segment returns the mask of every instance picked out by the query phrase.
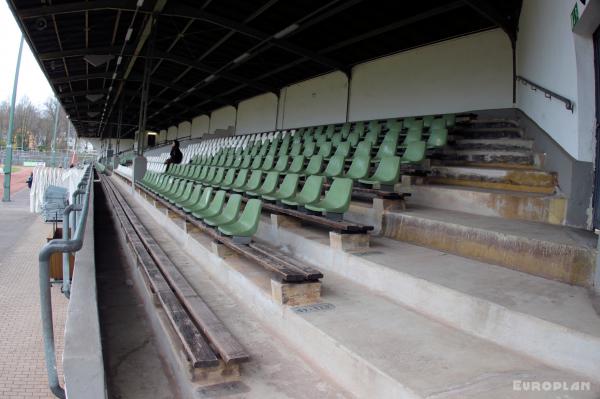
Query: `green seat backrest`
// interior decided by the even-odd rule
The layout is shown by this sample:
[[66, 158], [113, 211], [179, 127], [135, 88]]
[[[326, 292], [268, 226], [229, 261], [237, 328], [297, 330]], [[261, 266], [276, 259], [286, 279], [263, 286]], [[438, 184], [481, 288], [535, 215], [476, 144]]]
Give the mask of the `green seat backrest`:
[[434, 116], [432, 115], [426, 115], [428, 116], [423, 116], [422, 121], [423, 119], [423, 126], [424, 128], [428, 128], [431, 127], [432, 123], [433, 119], [434, 121]]
[[244, 187], [245, 191], [254, 191], [258, 189], [261, 183], [263, 172], [260, 170], [253, 170], [250, 176], [250, 177]]
[[400, 172], [400, 165], [401, 161], [400, 157], [394, 156], [382, 158], [372, 178], [375, 180], [381, 181], [394, 184], [398, 181]]
[[213, 187], [208, 187], [203, 190], [201, 195], [197, 203], [193, 205], [194, 208], [198, 208], [198, 207], [202, 209], [207, 207], [210, 204], [213, 191]]
[[191, 179], [196, 180], [198, 179], [202, 172], [205, 167], [200, 165], [197, 165], [195, 171], [191, 177]]
[[278, 147], [279, 143], [279, 140], [277, 139], [273, 139], [269, 147], [267, 154], [273, 156], [277, 154]]
[[409, 128], [403, 142], [404, 145], [408, 145], [409, 143], [416, 142], [420, 141], [422, 136], [422, 128], [412, 127], [410, 128]]
[[298, 173], [302, 171], [304, 166], [305, 158], [303, 155], [299, 155], [294, 157], [292, 161], [288, 170], [288, 173]]
[[239, 168], [244, 158], [241, 154], [238, 154], [235, 158], [231, 166], [231, 167], [235, 168]]
[[388, 142], [384, 141], [380, 146], [375, 157], [377, 159], [379, 159], [390, 156], [395, 156], [396, 154], [397, 146], [397, 142], [389, 141]]
[[310, 159], [306, 168], [303, 172], [308, 175], [313, 175], [321, 173], [323, 158], [321, 155], [315, 155], [310, 158]]
[[361, 179], [365, 178], [368, 174], [370, 163], [370, 158], [367, 154], [363, 154], [354, 157], [350, 166], [346, 174], [347, 177], [354, 179]]
[[323, 174], [329, 177], [333, 177], [338, 176], [343, 173], [345, 162], [345, 158], [339, 155], [334, 155], [329, 161], [327, 165]]
[[331, 142], [333, 146], [337, 146], [341, 141], [342, 143], [342, 136], [341, 132], [336, 132], [338, 133], [334, 133], [331, 139]]
[[202, 186], [200, 185], [196, 185], [193, 190], [189, 198], [186, 202], [190, 204], [194, 204], [198, 202], [202, 193]]
[[216, 172], [215, 176], [211, 181], [211, 183], [216, 184], [220, 184], [222, 181], [224, 177], [225, 173], [225, 168], [223, 167], [219, 167]]
[[235, 168], [231, 168], [229, 169], [228, 169], [226, 174], [222, 182], [223, 185], [227, 185], [228, 186], [232, 184], [234, 182], [236, 170]]
[[242, 201], [242, 196], [239, 194], [231, 194], [227, 202], [220, 215], [223, 218], [227, 220], [232, 221], [236, 219], [239, 213]]
[[361, 138], [364, 134], [365, 130], [364, 122], [360, 121], [362, 122], [356, 122], [353, 129], [353, 132], [357, 132]]
[[241, 169], [237, 175], [232, 187], [236, 188], [240, 188], [244, 186], [246, 182], [248, 174], [248, 169]]
[[423, 141], [419, 141], [417, 142], [413, 142], [408, 145], [402, 157], [402, 161], [415, 163], [423, 160], [425, 156], [426, 147], [426, 143]]
[[340, 134], [341, 133], [343, 139], [347, 139], [348, 135], [350, 134], [350, 130], [351, 124], [348, 122], [347, 122], [343, 124], [340, 130]]
[[335, 151], [334, 156], [341, 156], [345, 158], [349, 157], [351, 147], [350, 142], [346, 141], [343, 141], [338, 144]]
[[263, 159], [261, 156], [255, 156], [251, 165], [250, 164], [250, 169], [254, 170], [256, 169], [260, 169]]
[[264, 159], [261, 166], [260, 165], [260, 169], [267, 171], [272, 169], [274, 165], [274, 157], [271, 155], [266, 155]]
[[315, 153], [316, 143], [312, 141], [308, 141], [310, 142], [305, 142], [305, 145], [303, 153], [304, 156], [309, 157], [313, 155]]
[[310, 175], [306, 180], [301, 190], [296, 197], [299, 200], [304, 203], [312, 203], [320, 199], [321, 192], [324, 181], [324, 177], [316, 175]]
[[327, 141], [327, 137], [325, 135], [321, 135], [316, 138], [316, 142], [319, 146], [320, 145], [323, 143]]
[[201, 171], [199, 175], [196, 180], [202, 181], [205, 180], [209, 171], [209, 169], [212, 167], [207, 166], [203, 166]]
[[325, 132], [325, 136], [329, 139], [330, 139], [333, 137], [335, 130], [335, 126], [333, 125], [328, 125]]
[[429, 130], [437, 129], [441, 129], [446, 128], [446, 120], [443, 118], [435, 118], [437, 119], [433, 119], [429, 127], [431, 129]]
[[272, 193], [275, 189], [279, 180], [279, 173], [274, 171], [267, 173], [262, 185], [259, 190], [264, 193]]
[[224, 164], [225, 167], [230, 167], [233, 163], [235, 158], [233, 154], [229, 154], [226, 159], [226, 160]]
[[289, 161], [289, 156], [285, 155], [283, 156], [279, 156], [273, 170], [279, 172], [283, 172], [287, 169]]
[[224, 150], [222, 154], [219, 158], [217, 164], [217, 166], [223, 166], [225, 163], [227, 156], [227, 154]]
[[220, 213], [223, 207], [224, 201], [225, 203], [226, 192], [223, 190], [218, 190], [210, 203], [210, 204], [207, 210], [207, 213], [212, 214], [216, 214]]
[[455, 125], [456, 119], [456, 115], [454, 114], [446, 114], [442, 117], [445, 119], [446, 123], [446, 127], [454, 127]]
[[324, 127], [323, 126], [319, 126], [315, 128], [314, 135], [316, 136], [320, 136], [324, 133], [323, 132]]
[[429, 137], [427, 141], [427, 146], [437, 148], [445, 146], [447, 144], [448, 132], [447, 128], [438, 128], [436, 129], [432, 129], [430, 133]]
[[352, 194], [353, 184], [353, 180], [348, 178], [334, 178], [329, 190], [325, 193], [325, 197], [322, 202], [323, 208], [333, 210], [338, 213], [345, 213], [348, 209], [350, 205]]
[[240, 168], [244, 169], [248, 169], [250, 166], [252, 162], [252, 156], [248, 155], [249, 156], [245, 156], [240, 166]]
[[301, 154], [302, 148], [302, 143], [300, 142], [295, 142], [292, 146], [290, 154], [292, 156], [297, 156]]
[[290, 142], [288, 138], [290, 137], [288, 136], [286, 136], [286, 137], [279, 148], [278, 153], [279, 156], [286, 155], [288, 155], [287, 154], [289, 150]]
[[296, 194], [299, 180], [299, 175], [290, 173], [285, 176], [282, 182], [277, 191], [277, 194], [286, 198]]
[[255, 234], [257, 230], [259, 225], [262, 208], [262, 202], [257, 199], [250, 199], [246, 204], [242, 213], [240, 217], [235, 224], [239, 231], [243, 231], [247, 236], [251, 236]]
[[359, 133], [356, 131], [354, 131], [347, 136], [347, 140], [352, 146], [356, 146], [358, 143], [361, 137]]
[[213, 180], [215, 176], [217, 167], [211, 166], [206, 176], [202, 181], [205, 182], [209, 182]]
[[368, 141], [361, 141], [357, 146], [355, 151], [353, 155], [354, 155], [354, 157], [362, 155], [365, 155], [370, 156], [372, 147], [372, 143]]
[[326, 158], [330, 156], [333, 148], [332, 142], [325, 142], [321, 144], [319, 150], [318, 155], [321, 155]]
[[371, 130], [376, 129], [380, 126], [379, 121], [375, 120], [371, 120], [368, 125], [368, 129]]
[[403, 124], [401, 123], [403, 122], [395, 119], [388, 119], [386, 122], [386, 128], [389, 129], [398, 129], [398, 130], [402, 129]]

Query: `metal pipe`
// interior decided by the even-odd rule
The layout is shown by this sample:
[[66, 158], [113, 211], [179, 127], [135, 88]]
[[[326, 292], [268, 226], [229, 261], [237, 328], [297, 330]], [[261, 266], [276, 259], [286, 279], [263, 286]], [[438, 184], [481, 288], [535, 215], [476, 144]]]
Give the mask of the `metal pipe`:
[[86, 225], [89, 206], [89, 195], [91, 188], [91, 180], [88, 167], [82, 179], [86, 179], [86, 186], [85, 195], [81, 212], [81, 217], [76, 227], [74, 234], [73, 239], [69, 240], [61, 239], [55, 239], [47, 243], [39, 252], [39, 275], [40, 303], [44, 345], [45, 358], [47, 370], [49, 387], [52, 393], [58, 398], [65, 399], [65, 391], [60, 385], [57, 372], [52, 313], [51, 291], [49, 271], [50, 258], [52, 254], [60, 252], [75, 252], [82, 248], [83, 242], [83, 237]]
[[10, 190], [12, 166], [12, 145], [14, 121], [14, 115], [16, 103], [16, 97], [22, 52], [23, 44], [23, 34], [21, 37], [17, 59], [17, 63], [13, 85], [13, 90], [11, 100], [9, 115], [9, 124], [8, 128], [6, 146], [4, 168], [4, 189], [2, 202], [10, 202]]

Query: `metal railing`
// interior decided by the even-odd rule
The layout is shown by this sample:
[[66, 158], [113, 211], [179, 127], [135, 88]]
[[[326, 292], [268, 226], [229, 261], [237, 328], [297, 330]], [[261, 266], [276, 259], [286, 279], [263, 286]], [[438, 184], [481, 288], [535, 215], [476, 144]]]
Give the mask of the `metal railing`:
[[[52, 313], [50, 274], [50, 258], [53, 253], [63, 253], [63, 276], [62, 289], [68, 299], [70, 295], [70, 285], [69, 254], [80, 250], [83, 244], [89, 206], [91, 186], [93, 180], [92, 167], [88, 166], [77, 189], [72, 195], [72, 203], [64, 209], [63, 217], [63, 238], [50, 240], [39, 252], [39, 277], [40, 301], [44, 346], [45, 356], [49, 386], [53, 394], [62, 399], [66, 398], [65, 391], [60, 385], [56, 364], [56, 360]], [[73, 227], [73, 235], [70, 240], [69, 227]], [[70, 223], [70, 213], [73, 213], [72, 223]]]
[[552, 99], [550, 98], [555, 98], [560, 101], [564, 103], [567, 110], [574, 112], [575, 103], [571, 100], [537, 84], [521, 76], [516, 75], [516, 79], [525, 85], [529, 85], [533, 91], [538, 90], [543, 92], [547, 98]]

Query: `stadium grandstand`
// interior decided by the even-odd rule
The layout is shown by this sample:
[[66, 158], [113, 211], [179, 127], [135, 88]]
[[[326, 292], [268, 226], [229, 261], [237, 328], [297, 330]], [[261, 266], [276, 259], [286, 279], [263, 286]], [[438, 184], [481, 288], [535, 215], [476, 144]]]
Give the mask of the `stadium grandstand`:
[[[65, 211], [63, 238], [50, 241], [33, 260], [39, 265], [42, 331], [50, 394], [63, 398], [596, 398], [600, 395], [600, 275], [597, 244], [600, 225], [600, 135], [600, 2], [596, 0], [424, 0], [420, 1], [340, 0], [7, 0], [26, 40], [78, 135], [93, 144], [97, 159], [83, 166], [71, 188], [72, 203]], [[51, 254], [64, 259], [62, 276], [50, 282]], [[64, 315], [49, 300], [59, 288], [69, 297]], [[52, 327], [58, 319], [66, 320], [63, 328]]]

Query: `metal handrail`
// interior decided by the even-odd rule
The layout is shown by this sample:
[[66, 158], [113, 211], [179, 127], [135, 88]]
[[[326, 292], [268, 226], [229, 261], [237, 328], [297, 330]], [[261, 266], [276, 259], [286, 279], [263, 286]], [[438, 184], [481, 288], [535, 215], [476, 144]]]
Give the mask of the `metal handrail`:
[[532, 90], [539, 90], [543, 92], [547, 98], [552, 99], [550, 98], [555, 98], [560, 101], [564, 103], [567, 110], [574, 112], [575, 103], [571, 100], [537, 84], [521, 76], [517, 75], [516, 78], [524, 84], [530, 86]]
[[[69, 272], [68, 254], [80, 250], [83, 245], [84, 235], [87, 219], [92, 179], [92, 167], [88, 166], [78, 186], [78, 190], [73, 193], [73, 203], [65, 209], [63, 223], [63, 238], [66, 230], [68, 238], [69, 216], [71, 212], [80, 210], [81, 213], [78, 222], [74, 215], [73, 224], [75, 231], [72, 239], [54, 239], [47, 243], [39, 252], [39, 276], [40, 302], [46, 365], [50, 390], [57, 398], [66, 399], [65, 391], [60, 385], [57, 372], [53, 325], [49, 267], [51, 255], [55, 253], [67, 253], [67, 280]], [[83, 204], [78, 204], [77, 198], [83, 194]], [[81, 187], [85, 187], [82, 191]]]

